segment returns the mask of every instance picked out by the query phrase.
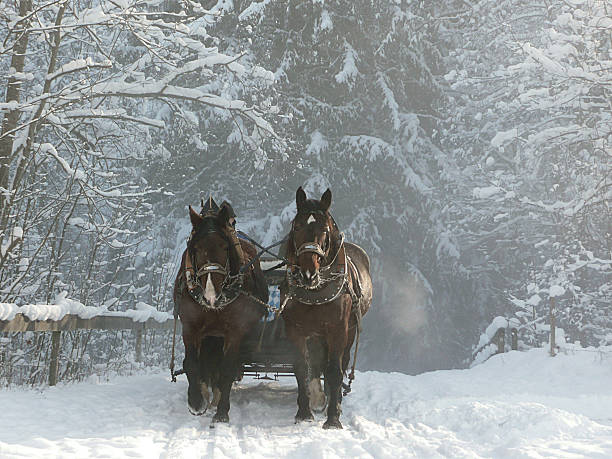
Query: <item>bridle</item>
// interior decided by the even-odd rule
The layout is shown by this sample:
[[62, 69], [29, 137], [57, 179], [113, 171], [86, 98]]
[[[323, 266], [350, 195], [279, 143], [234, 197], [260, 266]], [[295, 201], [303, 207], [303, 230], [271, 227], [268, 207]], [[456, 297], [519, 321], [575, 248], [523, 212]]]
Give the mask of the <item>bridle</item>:
[[[323, 258], [327, 258], [327, 253], [318, 243], [314, 242], [306, 242], [301, 244], [299, 248], [296, 246], [294, 237], [291, 238], [293, 245], [297, 257], [305, 253], [315, 253]], [[296, 219], [301, 215], [307, 214], [310, 215], [316, 214], [331, 218], [331, 217], [327, 212], [319, 210], [313, 210], [315, 211], [302, 212], [297, 214], [292, 223], [291, 231], [293, 236], [296, 232], [295, 223]]]
[[295, 222], [298, 216], [306, 214], [311, 215], [313, 214], [322, 215], [330, 219], [336, 232], [338, 229], [335, 221], [331, 215], [325, 211], [319, 210], [307, 211], [298, 213], [292, 223], [291, 234], [291, 240], [296, 254], [296, 258], [305, 253], [314, 253], [320, 256], [326, 263], [321, 265], [319, 269], [319, 283], [313, 286], [305, 286], [299, 277], [296, 268], [299, 268], [299, 263], [295, 262], [287, 266], [289, 274], [288, 278], [290, 283], [299, 287], [310, 289], [318, 288], [323, 285], [333, 280], [337, 280], [341, 277], [345, 276], [345, 272], [339, 273], [330, 272], [335, 265], [339, 254], [341, 252], [344, 242], [344, 234], [340, 232], [340, 239], [333, 257], [327, 263], [328, 253], [332, 246], [331, 236], [328, 236], [327, 251], [322, 248], [321, 245], [313, 241], [304, 243], [297, 247], [294, 236], [296, 231]]
[[[185, 259], [185, 280], [188, 291], [194, 300], [207, 309], [218, 310], [235, 300], [240, 294], [244, 276], [239, 269], [237, 274], [231, 275], [230, 257], [231, 259], [230, 249], [234, 245], [225, 234], [217, 229], [214, 219], [214, 215], [206, 215], [197, 230], [193, 230], [187, 242], [187, 249]], [[218, 263], [209, 262], [200, 267], [195, 264], [194, 250], [192, 246], [192, 241], [196, 236], [200, 237], [213, 233], [219, 234], [228, 244], [226, 263], [225, 266]], [[224, 276], [222, 283], [221, 291], [214, 306], [210, 305], [204, 296], [204, 289], [201, 279], [208, 274], [220, 274]]]

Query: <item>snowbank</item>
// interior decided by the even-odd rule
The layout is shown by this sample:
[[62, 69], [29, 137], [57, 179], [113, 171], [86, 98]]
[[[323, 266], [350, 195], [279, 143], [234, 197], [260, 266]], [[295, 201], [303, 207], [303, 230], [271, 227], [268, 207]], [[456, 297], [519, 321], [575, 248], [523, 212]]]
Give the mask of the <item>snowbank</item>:
[[187, 378], [181, 377], [176, 384], [170, 384], [167, 372], [61, 386], [44, 390], [0, 390], [0, 458], [43, 457], [81, 458], [94, 457], [171, 457], [268, 458], [272, 457], [379, 458], [557, 458], [612, 457], [612, 392], [612, 348], [592, 349], [575, 348], [566, 354], [549, 357], [545, 349], [500, 354], [474, 369], [437, 371], [414, 376], [397, 373], [358, 372], [351, 394], [344, 398], [342, 419], [344, 431], [325, 431], [321, 428], [324, 418], [318, 413], [313, 423], [293, 424], [297, 396], [293, 377], [263, 383], [246, 378], [234, 386], [231, 397], [230, 424], [209, 428], [212, 412], [200, 417], [190, 416], [186, 403]]

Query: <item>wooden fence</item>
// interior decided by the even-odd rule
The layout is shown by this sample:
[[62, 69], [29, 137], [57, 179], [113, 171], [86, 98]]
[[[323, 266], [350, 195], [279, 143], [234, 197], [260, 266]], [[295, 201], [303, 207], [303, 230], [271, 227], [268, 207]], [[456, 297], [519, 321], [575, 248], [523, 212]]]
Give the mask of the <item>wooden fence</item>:
[[499, 327], [489, 342], [482, 346], [476, 349], [472, 354], [472, 359], [473, 361], [480, 352], [488, 346], [492, 344], [496, 345], [497, 349], [494, 353], [485, 358], [484, 362], [485, 361], [492, 356], [495, 355], [506, 352], [506, 335], [509, 331], [510, 339], [510, 350], [518, 350], [518, 332], [517, 328]]
[[[60, 347], [61, 333], [65, 331], [84, 330], [134, 330], [136, 334], [136, 361], [140, 362], [142, 358], [142, 346], [143, 332], [147, 329], [172, 330], [175, 322], [171, 319], [161, 323], [151, 318], [144, 322], [137, 322], [128, 317], [118, 316], [98, 316], [88, 319], [84, 319], [74, 315], [65, 315], [61, 320], [32, 320], [21, 314], [16, 314], [12, 320], [0, 320], [0, 333], [41, 332], [52, 332], [51, 343], [51, 353], [49, 367], [49, 376], [48, 381], [50, 386], [57, 385], [58, 359]], [[180, 332], [180, 321], [177, 325], [177, 332]]]

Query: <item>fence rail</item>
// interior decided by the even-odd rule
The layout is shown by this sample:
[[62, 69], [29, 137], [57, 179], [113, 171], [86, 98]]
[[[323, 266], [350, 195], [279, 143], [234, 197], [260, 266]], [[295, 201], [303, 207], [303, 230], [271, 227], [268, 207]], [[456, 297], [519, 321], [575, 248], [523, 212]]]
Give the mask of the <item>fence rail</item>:
[[164, 322], [159, 322], [153, 319], [149, 319], [144, 322], [137, 322], [128, 317], [120, 316], [96, 316], [88, 319], [84, 319], [74, 315], [66, 315], [61, 319], [57, 321], [53, 320], [32, 320], [21, 314], [16, 314], [14, 318], [10, 321], [0, 320], [0, 332], [8, 333], [11, 332], [41, 332], [70, 331], [82, 329], [87, 330], [107, 330], [170, 329], [173, 327], [173, 320], [168, 320]]
[[121, 316], [97, 316], [87, 319], [83, 319], [76, 315], [65, 315], [61, 320], [32, 320], [22, 314], [16, 314], [12, 320], [0, 320], [0, 333], [45, 332], [52, 332], [51, 343], [51, 353], [49, 367], [49, 376], [48, 381], [50, 386], [57, 385], [58, 359], [62, 332], [78, 330], [134, 330], [136, 334], [136, 361], [140, 362], [142, 358], [142, 343], [143, 333], [145, 329], [172, 330], [175, 322], [170, 319], [163, 322], [159, 322], [153, 319], [149, 319], [143, 322], [136, 321], [129, 317]]

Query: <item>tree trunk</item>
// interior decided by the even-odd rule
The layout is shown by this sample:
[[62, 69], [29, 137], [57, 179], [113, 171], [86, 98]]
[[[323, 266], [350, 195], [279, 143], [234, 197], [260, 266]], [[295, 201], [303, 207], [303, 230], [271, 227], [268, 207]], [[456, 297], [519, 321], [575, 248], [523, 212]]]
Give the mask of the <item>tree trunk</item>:
[[[4, 117], [0, 134], [0, 187], [7, 190], [15, 133], [7, 134], [17, 128], [21, 112], [18, 108], [7, 112]], [[28, 32], [29, 18], [15, 24], [15, 28], [19, 28], [23, 30], [19, 35], [15, 43], [11, 60], [11, 67], [18, 73], [24, 72], [25, 58], [29, 37]], [[19, 102], [20, 96], [21, 81], [13, 76], [9, 76], [7, 85], [5, 101], [8, 103], [13, 102]], [[32, 0], [21, 0], [19, 4], [19, 15], [22, 17], [26, 16], [32, 9]], [[0, 207], [5, 213], [7, 198], [4, 193], [0, 193]]]
[[[35, 136], [41, 124], [41, 117], [46, 105], [46, 100], [41, 100], [36, 111], [27, 127], [27, 137], [23, 146], [16, 150], [15, 155], [19, 157], [19, 161], [12, 184], [12, 188], [16, 190], [19, 186], [25, 172], [26, 166], [29, 160], [29, 154]], [[55, 30], [50, 34], [51, 40], [51, 46], [47, 76], [51, 74], [55, 71], [62, 35], [62, 30], [61, 26], [67, 3], [63, 3], [59, 8], [56, 18], [55, 25]], [[51, 87], [51, 80], [46, 77], [42, 94], [50, 93]]]
[[550, 355], [555, 357], [556, 353], [556, 347], [555, 342], [556, 338], [555, 336], [556, 332], [555, 327], [556, 326], [555, 321], [555, 300], [553, 296], [550, 300]]

